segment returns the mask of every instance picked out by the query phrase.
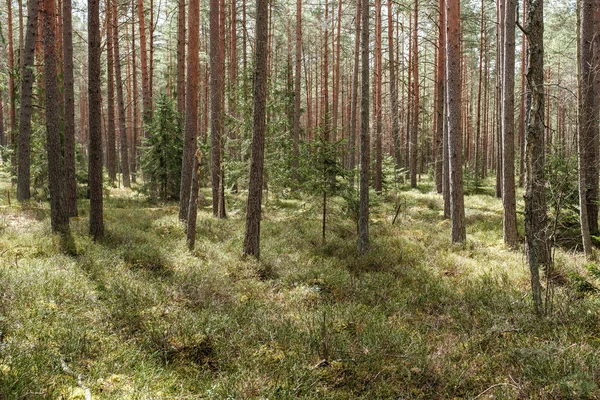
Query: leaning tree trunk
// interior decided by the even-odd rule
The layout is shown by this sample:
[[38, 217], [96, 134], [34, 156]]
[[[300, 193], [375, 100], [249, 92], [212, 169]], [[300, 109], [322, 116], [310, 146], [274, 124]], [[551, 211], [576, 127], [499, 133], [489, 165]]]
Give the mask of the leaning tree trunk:
[[17, 197], [19, 201], [29, 200], [30, 196], [30, 147], [31, 121], [33, 109], [32, 103], [33, 97], [33, 83], [34, 79], [33, 72], [35, 49], [38, 26], [38, 16], [40, 1], [33, 0], [28, 3], [28, 19], [26, 31], [24, 52], [23, 57], [23, 66], [21, 86], [21, 99], [19, 131], [18, 162]]

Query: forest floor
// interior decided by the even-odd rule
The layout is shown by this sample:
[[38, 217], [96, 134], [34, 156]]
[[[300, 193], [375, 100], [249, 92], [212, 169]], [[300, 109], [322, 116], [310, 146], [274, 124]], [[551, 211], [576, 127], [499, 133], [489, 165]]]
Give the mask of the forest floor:
[[[73, 254], [60, 253], [60, 240], [50, 233], [48, 203], [35, 201], [20, 206], [6, 197], [11, 188], [7, 175], [0, 175], [0, 398], [119, 399], [265, 398], [278, 399], [309, 398], [346, 399], [407, 398], [600, 398], [600, 296], [593, 291], [600, 284], [588, 271], [581, 255], [571, 250], [556, 251], [557, 278], [546, 317], [535, 316], [530, 298], [529, 275], [523, 251], [509, 251], [502, 243], [501, 201], [489, 190], [465, 197], [468, 240], [463, 246], [451, 246], [449, 222], [442, 219], [442, 199], [425, 180], [417, 189], [403, 189], [373, 201], [370, 228], [372, 251], [360, 258], [356, 252], [355, 223], [343, 211], [343, 200], [334, 198], [328, 221], [326, 244], [322, 244], [319, 199], [268, 198], [263, 212], [261, 261], [244, 261], [241, 256], [244, 222], [245, 195], [228, 195], [228, 219], [213, 219], [206, 197], [199, 212], [197, 248], [193, 255], [187, 250], [175, 203], [152, 203], [138, 193], [110, 188], [105, 199], [106, 238], [96, 244], [88, 237], [87, 201], [79, 202], [80, 217], [72, 219]], [[401, 205], [397, 222], [392, 224], [397, 200]]]

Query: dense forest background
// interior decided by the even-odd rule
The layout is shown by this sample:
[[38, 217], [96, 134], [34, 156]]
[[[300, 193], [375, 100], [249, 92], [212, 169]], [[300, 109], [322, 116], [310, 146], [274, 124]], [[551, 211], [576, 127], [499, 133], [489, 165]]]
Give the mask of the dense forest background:
[[599, 396], [598, 353], [600, 270], [597, 266], [600, 137], [600, 7], [592, 0], [475, 0], [385, 1], [173, 0], [6, 1], [0, 8], [0, 398], [441, 398], [593, 398]]

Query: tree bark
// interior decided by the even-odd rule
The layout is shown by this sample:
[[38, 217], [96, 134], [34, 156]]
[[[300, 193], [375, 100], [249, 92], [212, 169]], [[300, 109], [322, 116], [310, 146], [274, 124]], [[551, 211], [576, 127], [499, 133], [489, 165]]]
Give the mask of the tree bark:
[[66, 205], [68, 216], [71, 217], [77, 216], [77, 186], [75, 172], [75, 110], [74, 87], [74, 78], [72, 26], [72, 7], [71, 0], [62, 0], [63, 12], [63, 28], [62, 32], [63, 52], [64, 111], [65, 115], [64, 126], [64, 149]]
[[361, 0], [357, 0], [356, 9], [356, 22], [355, 41], [354, 60], [352, 84], [352, 94], [350, 120], [350, 132], [348, 158], [348, 167], [350, 170], [350, 186], [354, 187], [355, 174], [356, 154], [357, 130], [358, 104], [359, 72], [361, 25]]
[[293, 140], [293, 152], [292, 156], [293, 180], [298, 181], [299, 150], [301, 107], [301, 69], [302, 47], [302, 0], [297, 0], [296, 5], [296, 31], [295, 54], [295, 80], [294, 105]]
[[267, 69], [268, 14], [268, 0], [257, 0], [256, 39], [255, 65], [253, 97], [254, 101], [252, 151], [246, 217], [246, 229], [243, 247], [243, 254], [253, 256], [258, 260], [260, 256], [260, 229], [263, 180], [264, 150], [266, 123]]
[[117, 0], [112, 0], [112, 25], [114, 60], [114, 69], [117, 98], [118, 121], [119, 125], [120, 143], [121, 167], [123, 186], [127, 188], [131, 187], [129, 167], [128, 137], [126, 123], [125, 108], [123, 90], [123, 84], [121, 70], [118, 23], [119, 20], [118, 15]]
[[152, 104], [150, 87], [148, 69], [148, 59], [145, 21], [144, 8], [144, 0], [137, 0], [137, 5], [139, 25], [140, 59], [141, 66], [142, 84], [143, 117], [144, 123], [148, 123], [152, 117]]
[[100, 67], [101, 49], [100, 26], [100, 0], [88, 0], [88, 95], [89, 135], [89, 154], [88, 181], [90, 197], [90, 212], [89, 223], [90, 234], [96, 241], [104, 236], [103, 212], [102, 148], [101, 115], [101, 78]]
[[17, 173], [16, 167], [17, 165], [16, 153], [17, 137], [16, 112], [15, 70], [14, 59], [13, 34], [12, 11], [12, 0], [7, 0], [7, 26], [8, 58], [9, 86], [8, 84], [9, 106], [9, 116], [10, 130], [11, 146], [13, 150], [11, 161], [11, 172], [13, 180]]
[[444, 193], [444, 180], [443, 176], [445, 159], [447, 164], [447, 158], [444, 158], [444, 147], [447, 147], [444, 141], [444, 128], [445, 110], [444, 106], [445, 82], [444, 68], [445, 62], [445, 7], [444, 0], [439, 0], [438, 7], [439, 12], [438, 29], [437, 59], [436, 68], [436, 81], [435, 116], [436, 120], [435, 129], [435, 168], [436, 188], [438, 193]]
[[113, 11], [110, 2], [115, 0], [106, 0], [106, 33], [107, 65], [107, 107], [106, 144], [106, 159], [108, 174], [110, 181], [114, 185], [117, 178], [116, 141], [115, 112], [114, 75], [114, 52], [113, 48], [114, 42], [112, 16]]
[[515, 47], [515, 13], [516, 7], [515, 0], [505, 0], [504, 37], [503, 91], [502, 100], [502, 167], [503, 219], [503, 233], [504, 243], [512, 248], [518, 247], [518, 237], [516, 215], [515, 182], [514, 159], [514, 115]]
[[192, 176], [194, 172], [194, 161], [197, 147], [198, 123], [197, 125], [198, 115], [199, 78], [199, 31], [197, 28], [200, 22], [200, 5], [199, 0], [189, 0], [188, 25], [188, 46], [189, 50], [187, 60], [188, 77], [186, 90], [187, 94], [186, 98], [185, 121], [184, 147], [182, 159], [182, 164], [180, 188], [180, 204], [179, 219], [185, 222], [189, 222], [190, 215], [188, 213], [192, 204], [190, 197], [192, 181]]
[[388, 39], [390, 91], [391, 121], [391, 126], [393, 145], [393, 151], [395, 163], [395, 168], [399, 169], [401, 165], [400, 136], [398, 96], [396, 72], [397, 65], [396, 64], [394, 45], [394, 34], [393, 29], [394, 25], [393, 20], [393, 4], [392, 0], [387, 0], [388, 16]]
[[[178, 0], [178, 16], [177, 39], [177, 110], [182, 119], [184, 114], [186, 105], [185, 96], [186, 96], [185, 87], [185, 66], [186, 58], [185, 51], [186, 49], [185, 44], [186, 32], [185, 25], [186, 21], [185, 4], [185, 0]], [[193, 30], [199, 30], [199, 26], [195, 26]]]
[[383, 179], [382, 164], [382, 122], [383, 117], [382, 112], [382, 21], [381, 0], [375, 0], [375, 52], [373, 86], [374, 97], [373, 100], [373, 110], [375, 122], [375, 174], [374, 187], [377, 194], [382, 194], [382, 183]]
[[465, 217], [463, 188], [462, 157], [461, 96], [462, 91], [461, 84], [460, 23], [460, 0], [446, 0], [446, 82], [447, 104], [448, 135], [449, 171], [451, 230], [451, 238], [453, 243], [461, 243], [466, 240]]
[[58, 62], [58, 55], [56, 51], [55, 22], [56, 17], [55, 4], [54, 0], [44, 0], [44, 26], [43, 31], [44, 53], [44, 64], [45, 86], [47, 145], [50, 200], [51, 218], [51, 227], [54, 232], [65, 234], [69, 233], [69, 220], [65, 204], [64, 167], [61, 148], [60, 125], [62, 118], [60, 114], [57, 66]]
[[579, 94], [580, 98], [579, 113], [578, 150], [579, 170], [580, 220], [584, 253], [588, 258], [592, 254], [590, 233], [591, 227], [589, 204], [591, 183], [590, 178], [590, 165], [593, 161], [590, 149], [594, 142], [594, 135], [597, 128], [597, 120], [594, 114], [595, 106], [595, 100], [593, 84], [593, 72], [592, 68], [594, 24], [593, 19], [593, 0], [582, 0], [580, 7], [580, 41], [579, 45], [580, 59], [580, 81]]
[[359, 205], [358, 232], [358, 250], [359, 254], [363, 254], [367, 252], [369, 248], [369, 172], [370, 154], [369, 121], [369, 1], [363, 0], [361, 6], [362, 29], [361, 34], [362, 72], [361, 70], [362, 79], [361, 108], [360, 159], [361, 163], [360, 168], [360, 187], [359, 192], [360, 196]]
[[220, 218], [224, 216], [220, 214], [221, 204], [220, 205], [221, 196], [221, 179], [222, 171], [221, 152], [222, 124], [223, 120], [222, 115], [222, 108], [223, 104], [222, 97], [223, 65], [221, 55], [220, 40], [219, 36], [220, 32], [220, 0], [210, 0], [210, 19], [209, 23], [210, 27], [210, 68], [211, 118], [212, 178], [213, 215]]
[[36, 39], [38, 27], [38, 15], [40, 2], [36, 0], [28, 1], [28, 17], [23, 58], [23, 66], [21, 86], [21, 99], [19, 133], [18, 160], [17, 198], [20, 202], [30, 199], [30, 147], [31, 121], [33, 109], [33, 90], [34, 76], [33, 72]]
[[496, 177], [496, 198], [502, 198], [502, 184], [503, 180], [502, 175], [503, 170], [502, 165], [502, 148], [501, 144], [502, 120], [503, 75], [504, 61], [504, 34], [505, 26], [504, 22], [505, 14], [505, 0], [498, 0], [497, 3], [497, 37], [497, 60], [498, 70], [496, 76], [496, 120], [495, 155]]
[[543, 6], [543, 1], [537, 0], [527, 0], [527, 16], [526, 27], [528, 44], [527, 53], [528, 57], [527, 78], [528, 97], [530, 97], [525, 140], [525, 154], [526, 158], [525, 169], [526, 173], [525, 184], [525, 218], [524, 222], [527, 247], [527, 257], [530, 270], [532, 291], [535, 308], [539, 313], [542, 305], [539, 272], [539, 265], [546, 266], [550, 263], [550, 252], [547, 240], [547, 223], [544, 167], [545, 157], [544, 134], [544, 83]]
[[411, 127], [410, 134], [410, 183], [412, 188], [417, 187], [417, 167], [418, 145], [419, 107], [419, 81], [418, 58], [418, 0], [415, 0], [414, 5], [414, 15], [412, 47], [412, 103]]

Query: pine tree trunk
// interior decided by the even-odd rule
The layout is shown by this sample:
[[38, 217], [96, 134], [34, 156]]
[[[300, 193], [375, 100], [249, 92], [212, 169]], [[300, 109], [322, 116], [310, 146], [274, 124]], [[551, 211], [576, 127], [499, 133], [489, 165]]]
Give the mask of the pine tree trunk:
[[16, 177], [17, 173], [16, 167], [18, 162], [16, 158], [17, 150], [17, 136], [16, 113], [16, 106], [15, 75], [14, 55], [13, 38], [12, 7], [12, 0], [7, 0], [7, 27], [8, 57], [8, 67], [9, 83], [8, 87], [9, 103], [9, 117], [10, 129], [11, 147], [13, 150], [11, 162], [11, 172], [12, 178]]
[[444, 158], [444, 147], [448, 148], [444, 141], [444, 128], [445, 110], [444, 106], [445, 82], [444, 66], [445, 64], [445, 7], [444, 0], [439, 0], [438, 6], [439, 14], [439, 19], [436, 71], [436, 84], [435, 111], [436, 124], [435, 127], [435, 152], [436, 156], [435, 163], [435, 168], [436, 188], [438, 193], [444, 193], [444, 162], [447, 162], [447, 158]]
[[189, 50], [187, 60], [187, 67], [188, 75], [186, 91], [185, 127], [184, 140], [180, 186], [180, 204], [179, 219], [189, 224], [190, 216], [188, 213], [193, 202], [189, 199], [192, 188], [192, 178], [194, 171], [194, 163], [197, 146], [198, 124], [197, 126], [198, 114], [199, 76], [199, 30], [195, 28], [199, 25], [200, 19], [200, 5], [199, 0], [190, 0], [188, 4], [189, 9], [188, 16], [188, 46]]
[[18, 160], [17, 198], [20, 202], [30, 199], [30, 147], [31, 121], [33, 109], [33, 86], [34, 80], [33, 71], [36, 39], [38, 28], [38, 17], [40, 2], [33, 0], [28, 3], [28, 19], [26, 31], [25, 44], [23, 56], [23, 67], [21, 85], [21, 99], [19, 133]]
[[293, 178], [296, 182], [298, 179], [299, 152], [300, 127], [301, 109], [301, 71], [302, 49], [302, 0], [296, 0], [296, 31], [295, 54], [295, 58], [294, 107], [293, 138], [293, 151], [292, 158]]
[[131, 18], [131, 52], [132, 74], [132, 93], [133, 91], [132, 99], [133, 117], [132, 138], [131, 161], [132, 182], [136, 182], [137, 170], [137, 149], [139, 133], [138, 124], [139, 119], [138, 98], [137, 64], [136, 59], [135, 30], [135, 0], [131, 0], [131, 9], [132, 13]]
[[[185, 4], [185, 0], [178, 0], [178, 15], [177, 38], [177, 106], [177, 110], [183, 120], [186, 104], [185, 96], [186, 98], [185, 85], [185, 67], [186, 57], [185, 53], [186, 47], [186, 32], [185, 25], [186, 21]], [[199, 30], [199, 26], [195, 26], [193, 30]]]
[[589, 148], [593, 142], [593, 137], [596, 126], [594, 111], [593, 69], [591, 68], [594, 30], [593, 15], [593, 0], [581, 0], [580, 11], [580, 41], [579, 45], [580, 63], [580, 81], [579, 94], [580, 98], [579, 115], [578, 148], [579, 173], [580, 217], [584, 254], [588, 257], [592, 255], [590, 232], [590, 215], [588, 207], [588, 202], [590, 189], [589, 174], [591, 160]]
[[243, 247], [243, 254], [253, 256], [258, 260], [260, 256], [260, 228], [263, 179], [264, 151], [266, 124], [267, 73], [268, 11], [268, 0], [257, 0], [256, 42], [254, 84], [253, 96], [254, 102], [252, 148], [246, 218], [246, 229]]
[[502, 198], [502, 186], [503, 180], [502, 175], [503, 171], [502, 162], [502, 154], [501, 137], [503, 120], [502, 119], [503, 78], [504, 58], [504, 36], [505, 26], [504, 22], [505, 14], [505, 0], [498, 0], [497, 3], [497, 60], [498, 70], [496, 76], [496, 120], [495, 153], [496, 179], [496, 198]]
[[88, 5], [88, 82], [89, 150], [88, 182], [90, 197], [90, 209], [89, 224], [90, 234], [96, 241], [104, 235], [103, 210], [102, 150], [101, 105], [101, 74], [100, 69], [101, 47], [100, 24], [100, 0], [89, 0]]
[[401, 163], [400, 138], [398, 95], [398, 91], [396, 73], [397, 64], [396, 63], [394, 46], [393, 17], [393, 5], [392, 0], [387, 0], [388, 16], [388, 41], [390, 90], [391, 122], [392, 124], [391, 129], [393, 144], [393, 151], [396, 169], [400, 169]]
[[55, 4], [54, 0], [44, 0], [44, 24], [43, 31], [45, 87], [47, 146], [49, 182], [51, 227], [54, 232], [65, 234], [69, 233], [69, 219], [65, 205], [64, 166], [61, 151], [60, 125], [62, 118], [60, 114], [57, 65], [58, 61], [58, 55], [56, 51], [55, 22], [56, 17]]
[[502, 118], [502, 161], [503, 171], [502, 175], [503, 179], [502, 189], [503, 197], [503, 231], [504, 243], [510, 247], [514, 248], [518, 246], [518, 237], [516, 215], [515, 180], [514, 165], [514, 115], [515, 41], [515, 11], [516, 9], [515, 0], [505, 0], [504, 37], [504, 50]]
[[349, 140], [348, 163], [348, 167], [351, 171], [350, 176], [350, 186], [354, 187], [356, 159], [357, 126], [358, 110], [359, 67], [361, 28], [361, 0], [357, 0], [356, 9], [356, 23], [355, 40], [354, 59], [352, 85], [352, 95], [351, 104]]
[[[518, 142], [520, 147], [519, 174], [519, 186], [523, 187], [524, 183], [525, 145], [525, 100], [526, 96], [525, 92], [526, 80], [527, 45], [526, 36], [524, 32], [522, 35], [521, 64], [521, 87], [519, 121], [519, 138]], [[527, 0], [523, 0], [523, 7], [522, 14], [524, 23], [526, 14]]]
[[140, 58], [141, 67], [142, 83], [143, 113], [143, 119], [144, 123], [148, 123], [152, 117], [152, 103], [148, 70], [148, 59], [145, 21], [144, 8], [144, 0], [137, 0], [137, 5], [139, 25]]
[[62, 32], [63, 48], [63, 61], [64, 69], [63, 73], [64, 91], [64, 111], [65, 115], [64, 126], [64, 151], [65, 173], [66, 206], [69, 217], [77, 216], [77, 186], [75, 172], [75, 109], [74, 86], [73, 45], [72, 33], [72, 7], [71, 0], [63, 0], [63, 28]]
[[474, 174], [476, 178], [480, 177], [479, 172], [480, 174], [481, 151], [480, 144], [482, 117], [481, 111], [482, 93], [483, 67], [484, 42], [485, 20], [485, 5], [484, 0], [482, 0], [481, 5], [480, 34], [479, 60], [478, 81], [477, 106], [476, 136], [475, 141], [475, 163]]
[[106, 45], [107, 53], [106, 57], [107, 61], [107, 115], [106, 148], [106, 159], [108, 174], [110, 181], [114, 185], [117, 178], [116, 141], [115, 113], [114, 74], [114, 55], [113, 44], [114, 38], [112, 33], [113, 29], [112, 18], [112, 8], [109, 2], [117, 0], [107, 0], [106, 15]]
[[210, 79], [211, 105], [212, 169], [212, 177], [213, 215], [220, 218], [219, 210], [221, 209], [220, 199], [221, 197], [221, 175], [222, 170], [221, 155], [222, 143], [221, 145], [222, 131], [222, 95], [223, 65], [221, 57], [220, 22], [220, 0], [210, 0]]
[[461, 82], [460, 23], [460, 0], [446, 0], [446, 7], [446, 82], [447, 104], [448, 134], [449, 172], [451, 228], [451, 238], [453, 243], [461, 243], [466, 240], [465, 217], [463, 190], [462, 157], [461, 96], [462, 91]]
[[377, 194], [382, 194], [382, 147], [382, 86], [382, 23], [381, 0], [375, 0], [375, 52], [374, 75], [374, 81], [373, 90], [374, 94], [373, 109], [375, 120], [375, 176], [374, 187]]
[[369, 118], [369, 1], [363, 0], [361, 6], [362, 29], [361, 34], [362, 72], [361, 109], [360, 158], [360, 187], [359, 191], [360, 195], [359, 206], [358, 229], [358, 250], [359, 254], [363, 254], [367, 252], [369, 248], [369, 172], [370, 157]]
[[117, 98], [118, 121], [119, 125], [120, 143], [121, 167], [123, 186], [127, 188], [131, 187], [129, 165], [128, 136], [127, 132], [123, 88], [123, 84], [121, 70], [118, 24], [119, 19], [118, 16], [117, 0], [112, 0], [112, 10], [113, 8], [112, 19], [113, 48], [114, 54], [114, 69]]
[[417, 187], [417, 167], [418, 145], [419, 108], [419, 82], [418, 59], [418, 0], [415, 0], [414, 5], [414, 15], [412, 47], [412, 110], [410, 136], [410, 183], [412, 188]]
[[527, 0], [527, 17], [526, 26], [528, 45], [527, 52], [528, 56], [527, 85], [530, 106], [527, 119], [525, 153], [526, 158], [525, 169], [526, 173], [525, 186], [525, 215], [524, 222], [527, 247], [527, 257], [530, 270], [533, 299], [536, 311], [540, 312], [542, 304], [539, 274], [539, 265], [546, 266], [550, 263], [550, 254], [547, 239], [547, 223], [544, 167], [545, 157], [544, 134], [544, 83], [543, 6], [543, 1]]

